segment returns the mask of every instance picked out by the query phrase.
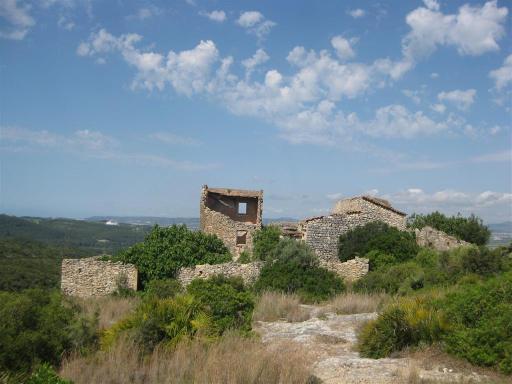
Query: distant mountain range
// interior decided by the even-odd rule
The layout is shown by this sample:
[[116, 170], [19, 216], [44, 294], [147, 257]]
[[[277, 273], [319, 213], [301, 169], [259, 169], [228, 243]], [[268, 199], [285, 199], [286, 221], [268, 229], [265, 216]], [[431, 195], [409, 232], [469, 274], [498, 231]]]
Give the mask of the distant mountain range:
[[507, 221], [501, 223], [489, 224], [487, 225], [491, 232], [496, 233], [512, 233], [512, 221]]

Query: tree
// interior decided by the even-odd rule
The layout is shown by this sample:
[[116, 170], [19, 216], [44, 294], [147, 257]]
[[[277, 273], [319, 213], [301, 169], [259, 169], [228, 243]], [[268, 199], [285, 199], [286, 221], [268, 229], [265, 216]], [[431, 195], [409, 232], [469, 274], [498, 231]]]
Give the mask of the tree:
[[269, 255], [279, 242], [281, 234], [281, 230], [276, 226], [270, 225], [264, 227], [256, 232], [253, 239], [253, 254], [256, 259], [262, 260], [266, 260]]

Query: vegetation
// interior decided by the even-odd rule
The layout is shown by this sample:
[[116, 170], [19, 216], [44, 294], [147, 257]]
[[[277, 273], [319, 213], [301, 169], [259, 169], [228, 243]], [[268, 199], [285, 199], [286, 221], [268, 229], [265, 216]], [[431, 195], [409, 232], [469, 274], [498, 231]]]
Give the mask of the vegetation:
[[183, 292], [183, 288], [178, 280], [172, 279], [160, 279], [149, 281], [144, 292], [145, 296], [155, 297], [159, 299], [170, 298], [174, 297], [178, 294]]
[[59, 293], [40, 289], [33, 289], [18, 293], [0, 292], [0, 316], [1, 320], [0, 329], [0, 371], [23, 372], [28, 372], [36, 365], [41, 362], [46, 362], [57, 365], [64, 354], [73, 349], [84, 349], [95, 342], [95, 319], [85, 319], [80, 317], [77, 309], [65, 303]]
[[48, 364], [44, 363], [36, 369], [25, 383], [26, 384], [73, 384], [71, 381], [65, 380], [58, 376], [54, 369]]
[[299, 322], [307, 320], [310, 318], [310, 312], [306, 309], [302, 308], [300, 304], [300, 298], [295, 294], [288, 294], [280, 292], [275, 292], [269, 291], [267, 292], [263, 292], [259, 298], [253, 314], [253, 320], [258, 321], [270, 321], [285, 320], [289, 322]]
[[255, 290], [260, 292], [270, 290], [288, 293], [296, 293], [304, 302], [316, 302], [327, 299], [332, 296], [343, 291], [345, 289], [343, 281], [334, 273], [318, 266], [318, 261], [312, 250], [304, 244], [291, 239], [282, 239], [271, 251], [267, 257], [267, 263], [262, 269], [259, 278], [255, 284]]
[[172, 278], [180, 268], [200, 264], [214, 264], [221, 263], [231, 260], [231, 255], [221, 240], [216, 236], [188, 230], [186, 226], [173, 226], [165, 228], [156, 225], [143, 242], [139, 243], [116, 255], [113, 259], [127, 263], [131, 263], [137, 266], [142, 287], [151, 280]]
[[253, 243], [253, 255], [255, 259], [265, 260], [269, 257], [273, 250], [279, 243], [281, 234], [281, 230], [276, 226], [272, 225], [268, 225], [259, 230], [254, 234]]
[[382, 266], [406, 261], [414, 257], [417, 253], [419, 248], [416, 243], [414, 235], [408, 232], [401, 231], [382, 222], [372, 222], [342, 234], [339, 238], [339, 244], [338, 255], [341, 261], [346, 261], [352, 259], [357, 256], [370, 258], [370, 269], [377, 269]]
[[408, 226], [412, 228], [418, 228], [420, 229], [426, 226], [430, 226], [468, 242], [478, 245], [484, 245], [489, 241], [490, 235], [489, 229], [483, 224], [482, 220], [474, 215], [468, 217], [464, 217], [460, 215], [448, 217], [437, 211], [426, 215], [418, 214], [412, 214], [408, 220]]

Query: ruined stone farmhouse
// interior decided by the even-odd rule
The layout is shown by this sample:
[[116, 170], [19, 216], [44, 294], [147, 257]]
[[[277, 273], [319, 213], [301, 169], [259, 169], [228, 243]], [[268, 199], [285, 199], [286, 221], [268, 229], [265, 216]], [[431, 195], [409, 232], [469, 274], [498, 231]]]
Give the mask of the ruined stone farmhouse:
[[228, 248], [236, 259], [244, 249], [252, 249], [253, 238], [254, 232], [262, 228], [262, 219], [263, 191], [253, 191], [237, 189], [219, 188], [210, 188], [205, 184], [202, 189], [200, 203], [200, 230], [205, 233], [214, 234], [218, 236]]

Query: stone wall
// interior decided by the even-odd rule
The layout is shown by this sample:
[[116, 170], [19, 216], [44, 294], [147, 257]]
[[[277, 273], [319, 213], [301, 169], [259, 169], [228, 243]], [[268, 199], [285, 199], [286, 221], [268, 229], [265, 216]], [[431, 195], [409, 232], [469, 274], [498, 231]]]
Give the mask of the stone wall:
[[355, 259], [352, 259], [345, 262], [342, 262], [338, 260], [320, 260], [320, 266], [334, 272], [341, 277], [346, 281], [355, 281], [361, 278], [367, 274], [369, 270], [369, 259], [356, 257]]
[[207, 264], [201, 265], [196, 265], [195, 267], [181, 268], [177, 275], [177, 279], [185, 286], [189, 284], [193, 279], [198, 278], [206, 279], [214, 275], [223, 275], [227, 277], [241, 276], [245, 283], [250, 284], [254, 283], [258, 277], [263, 264], [262, 262], [255, 262], [244, 264], [233, 262], [229, 262], [227, 263], [211, 265]]
[[471, 244], [462, 240], [460, 240], [452, 236], [428, 226], [421, 228], [421, 230], [415, 228], [416, 240], [418, 245], [424, 247], [429, 247], [434, 249], [438, 251], [446, 251], [462, 246], [470, 246]]
[[126, 288], [137, 290], [138, 271], [134, 265], [118, 262], [102, 261], [95, 257], [90, 258], [78, 259], [63, 259], [62, 264], [61, 291], [67, 295], [83, 297], [108, 295], [113, 293], [117, 290], [120, 279], [125, 279], [126, 283]]

